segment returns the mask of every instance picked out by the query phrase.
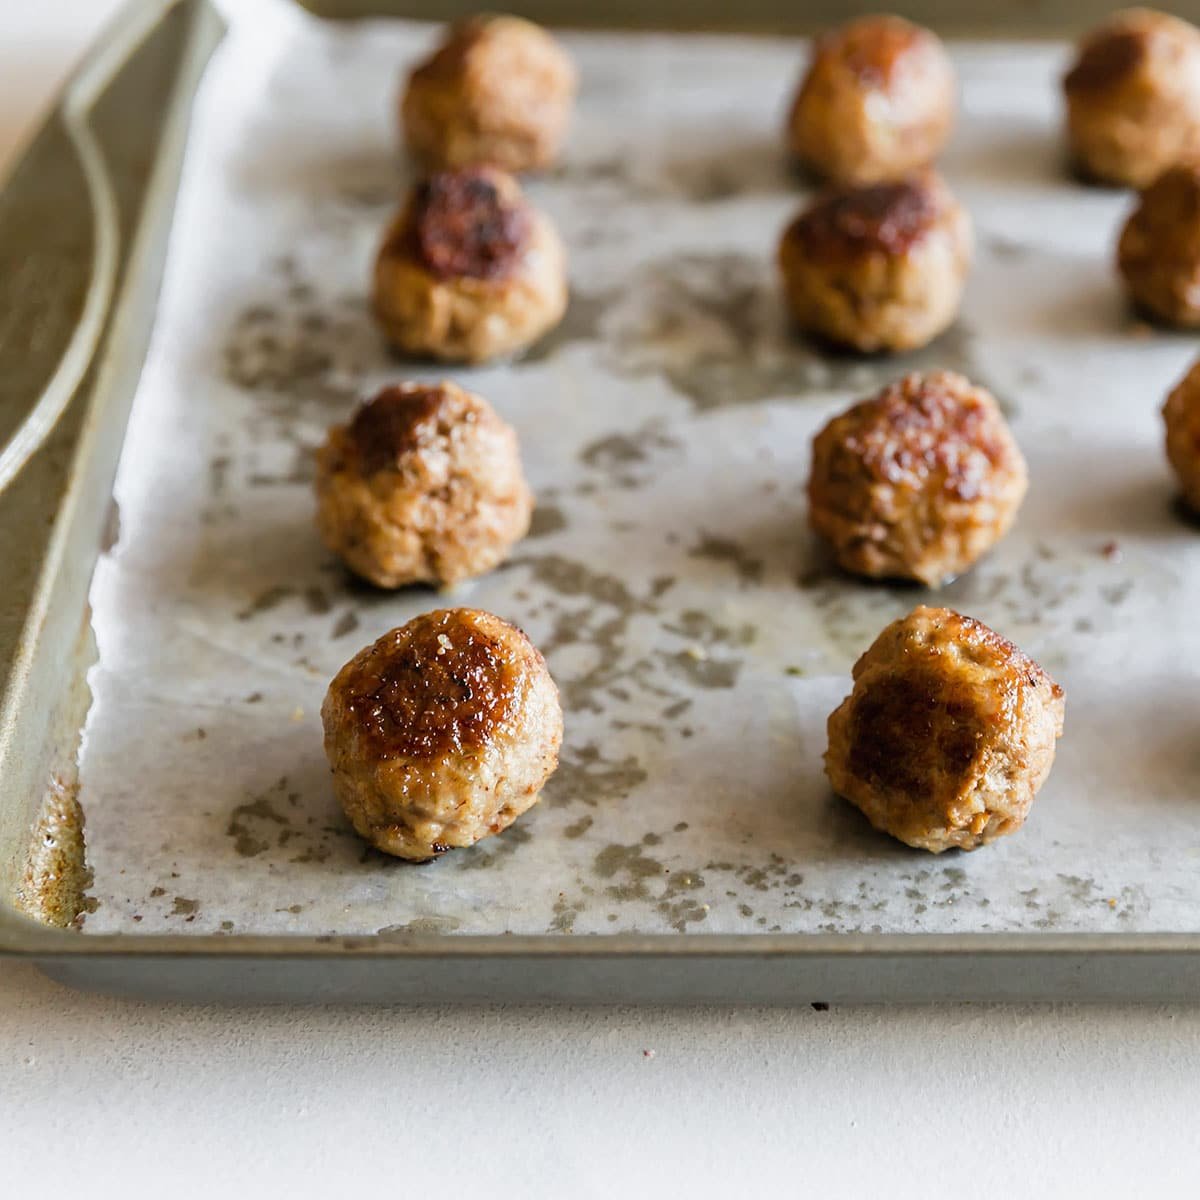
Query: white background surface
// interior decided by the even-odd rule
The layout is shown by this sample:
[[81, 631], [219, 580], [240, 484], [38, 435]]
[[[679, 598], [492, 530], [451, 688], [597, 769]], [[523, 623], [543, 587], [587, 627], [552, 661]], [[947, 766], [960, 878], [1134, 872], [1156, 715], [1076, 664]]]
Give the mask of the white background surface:
[[[1200, 1159], [1200, 1009], [958, 1007], [917, 1010], [748, 1011], [240, 1010], [155, 1006], [72, 994], [23, 966], [0, 962], [0, 1196], [47, 1189], [95, 1196], [338, 1196], [371, 1184], [394, 1194], [506, 1197], [740, 1196], [745, 1194], [935, 1196], [1193, 1196]], [[0, 2], [0, 159], [7, 161], [76, 54], [115, 5], [111, 0]]]

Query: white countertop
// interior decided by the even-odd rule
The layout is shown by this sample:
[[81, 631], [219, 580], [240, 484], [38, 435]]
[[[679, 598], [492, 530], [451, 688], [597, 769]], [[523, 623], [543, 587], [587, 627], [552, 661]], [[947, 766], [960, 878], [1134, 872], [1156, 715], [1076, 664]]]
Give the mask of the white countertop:
[[[958, 1007], [813, 1011], [655, 1010], [223, 1009], [152, 1005], [70, 993], [23, 964], [0, 963], [0, 1176], [5, 1197], [68, 1189], [91, 1197], [336, 1196], [373, 1183], [399, 1195], [596, 1197], [782, 1195], [993, 1196], [1191, 1196], [1200, 1162], [1200, 1008]], [[115, 5], [114, 0], [39, 0], [36, 5], [0, 5], [0, 162], [6, 162], [48, 102], [61, 75]]]

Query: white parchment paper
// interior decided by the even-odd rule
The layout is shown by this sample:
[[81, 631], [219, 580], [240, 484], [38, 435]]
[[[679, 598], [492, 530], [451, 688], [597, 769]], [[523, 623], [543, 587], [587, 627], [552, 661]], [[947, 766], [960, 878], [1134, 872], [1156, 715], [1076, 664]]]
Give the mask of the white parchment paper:
[[[505, 568], [454, 593], [376, 594], [352, 583], [317, 543], [312, 524], [310, 450], [360, 396], [386, 380], [447, 374], [390, 358], [365, 302], [369, 265], [381, 227], [409, 178], [395, 144], [394, 98], [401, 71], [428, 47], [431, 30], [391, 24], [328, 28], [284, 9], [255, 7], [238, 18], [200, 93], [159, 321], [116, 485], [121, 537], [97, 569], [92, 598], [100, 656], [81, 766], [95, 907], [85, 931], [496, 932], [1196, 929], [1200, 854], [1200, 532], [1174, 512], [1157, 408], [1195, 350], [1194, 340], [1142, 330], [1125, 311], [1110, 259], [1126, 196], [1078, 187], [1064, 175], [1057, 136], [1059, 50], [1030, 46], [959, 47], [964, 118], [943, 168], [975, 218], [980, 248], [960, 324], [929, 350], [900, 363], [823, 358], [787, 334], [771, 265], [778, 232], [805, 195], [780, 154], [779, 121], [802, 57], [799, 43], [662, 37], [569, 36], [584, 82], [566, 165], [529, 187], [569, 244], [574, 301], [564, 327], [521, 363], [447, 373], [488, 397], [517, 428], [540, 507], [534, 533]], [[1031, 465], [1032, 488], [1017, 529], [987, 561], [940, 596], [1020, 642], [1066, 686], [1068, 726], [1053, 773], [1021, 833], [974, 854], [931, 857], [884, 839], [829, 791], [821, 770], [825, 717], [848, 689], [849, 665], [886, 622], [926, 597], [920, 592], [864, 586], [832, 574], [806, 533], [803, 491], [812, 434], [834, 411], [909, 367], [958, 368], [997, 391]], [[452, 601], [485, 607], [521, 624], [545, 650], [568, 709], [563, 763], [540, 805], [502, 837], [417, 868], [365, 851], [335, 808], [322, 755], [318, 710], [328, 679], [358, 647], [419, 612]]]

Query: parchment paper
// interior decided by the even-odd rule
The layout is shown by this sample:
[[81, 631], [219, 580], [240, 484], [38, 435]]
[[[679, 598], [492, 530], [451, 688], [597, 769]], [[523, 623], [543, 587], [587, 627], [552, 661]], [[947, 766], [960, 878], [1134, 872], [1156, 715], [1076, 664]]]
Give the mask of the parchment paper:
[[[94, 903], [84, 931], [500, 932], [1196, 929], [1200, 837], [1199, 636], [1200, 532], [1175, 512], [1157, 410], [1196, 343], [1142, 329], [1125, 310], [1110, 259], [1126, 195], [1082, 188], [1065, 177], [1057, 134], [1060, 49], [1031, 46], [958, 47], [964, 115], [944, 172], [974, 215], [980, 247], [960, 323], [928, 351], [899, 362], [822, 358], [786, 332], [772, 268], [777, 233], [806, 194], [781, 157], [780, 118], [801, 61], [800, 43], [663, 37], [568, 36], [584, 82], [565, 167], [529, 186], [570, 246], [573, 301], [565, 326], [521, 363], [449, 372], [391, 359], [370, 320], [365, 293], [375, 241], [408, 176], [395, 144], [394, 99], [401, 71], [428, 47], [433, 31], [394, 24], [329, 28], [278, 7], [240, 12], [200, 94], [161, 311], [116, 486], [121, 536], [97, 570], [92, 597], [100, 656], [81, 766]], [[908, 368], [940, 365], [962, 370], [1000, 395], [1031, 466], [1032, 489], [1016, 530], [980, 567], [937, 598], [990, 623], [1039, 658], [1067, 689], [1067, 729], [1054, 770], [1022, 832], [980, 852], [929, 857], [874, 833], [824, 782], [825, 717], [849, 688], [849, 666], [885, 623], [927, 597], [920, 591], [866, 586], [833, 574], [806, 532], [803, 491], [812, 434], [833, 412]], [[421, 611], [450, 602], [484, 607], [522, 624], [545, 650], [568, 711], [563, 763], [540, 805], [503, 836], [417, 868], [365, 851], [335, 809], [321, 747], [318, 709], [329, 678], [363, 644]], [[386, 380], [448, 375], [481, 392], [517, 427], [540, 507], [534, 533], [505, 568], [448, 596], [422, 589], [388, 596], [356, 586], [319, 546], [313, 527], [309, 451], [358, 398]]]

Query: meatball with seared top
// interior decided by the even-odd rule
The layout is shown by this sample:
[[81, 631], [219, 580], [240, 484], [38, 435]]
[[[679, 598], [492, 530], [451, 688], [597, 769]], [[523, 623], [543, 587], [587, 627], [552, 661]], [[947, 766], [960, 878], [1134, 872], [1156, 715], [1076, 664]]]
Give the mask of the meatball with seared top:
[[954, 71], [944, 47], [936, 35], [899, 17], [884, 15], [859, 18], [817, 39], [808, 69], [795, 98], [788, 120], [788, 141], [793, 154], [812, 171], [834, 183], [865, 184], [899, 178], [932, 164], [948, 140], [954, 121], [956, 83]]
[[1197, 360], [1184, 377], [1170, 393], [1163, 409], [1166, 431], [1167, 456], [1179, 479], [1185, 502], [1194, 513], [1200, 516], [1200, 360]]
[[380, 587], [393, 588], [419, 582], [449, 585], [493, 569], [528, 531], [534, 502], [522, 470], [516, 433], [485, 400], [449, 382], [432, 385], [408, 384], [387, 387], [359, 409], [348, 424], [332, 427], [317, 455], [317, 525], [323, 540], [355, 573]]
[[946, 329], [957, 315], [973, 247], [969, 216], [936, 175], [928, 174], [898, 182], [830, 191], [819, 197], [785, 229], [778, 254], [788, 306], [795, 323], [803, 330], [836, 345], [862, 352], [903, 351], [921, 348]]
[[1180, 328], [1200, 328], [1200, 162], [1171, 167], [1142, 193], [1137, 207], [1125, 224], [1118, 245], [1118, 265], [1133, 303], [1151, 318]]
[[540, 26], [516, 17], [481, 15], [451, 26], [443, 43], [429, 59], [412, 71], [400, 105], [401, 122], [407, 147], [423, 166], [437, 170], [489, 163], [517, 173], [542, 169], [552, 164], [560, 150], [571, 115], [577, 83], [574, 65], [560, 44]]
[[829, 717], [826, 771], [834, 790], [861, 810], [875, 827], [909, 845], [936, 853], [953, 848], [971, 850], [1019, 829], [1051, 768], [1064, 719], [1064, 692], [1037, 663], [981, 622], [944, 608], [921, 607], [887, 627], [853, 667], [854, 690]]
[[1149, 9], [1135, 8], [1116, 13], [1083, 40], [1076, 61], [1063, 80], [1067, 106], [1067, 133], [1071, 154], [1081, 172], [1096, 181], [1139, 188], [1147, 186], [1166, 168], [1200, 152], [1200, 30], [1185, 20]]
[[810, 525], [829, 544], [840, 566], [853, 573], [873, 578], [910, 579], [935, 587], [965, 570], [1007, 533], [1028, 488], [1026, 463], [992, 395], [956, 373], [910, 374], [832, 419], [815, 438], [808, 490]]
[[375, 263], [373, 298], [375, 313], [387, 338], [405, 354], [456, 361], [479, 362], [513, 353], [533, 343], [561, 320], [567, 304], [565, 253], [552, 223], [526, 201], [516, 180], [501, 170], [480, 167], [438, 174], [416, 186], [386, 234]]
[[388, 633], [353, 657], [332, 681], [322, 707], [325, 751], [332, 771], [335, 794], [357, 833], [382, 852], [413, 861], [426, 861], [456, 847], [465, 847], [503, 830], [537, 801], [542, 787], [556, 768], [563, 730], [558, 691], [542, 657], [523, 632], [488, 612], [462, 608], [429, 612]]

